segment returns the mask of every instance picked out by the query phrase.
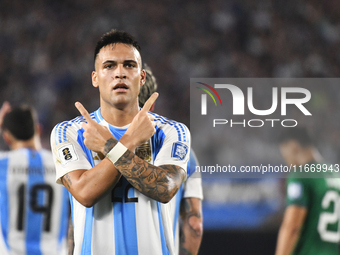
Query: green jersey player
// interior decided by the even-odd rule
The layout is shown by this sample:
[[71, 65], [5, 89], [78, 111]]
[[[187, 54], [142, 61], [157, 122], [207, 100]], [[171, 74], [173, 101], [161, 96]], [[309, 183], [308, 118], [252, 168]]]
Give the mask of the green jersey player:
[[[279, 232], [276, 250], [276, 255], [293, 254], [306, 254], [328, 255], [339, 254], [338, 244], [340, 240], [339, 220], [340, 216], [340, 180], [335, 176], [338, 171], [338, 165], [331, 166], [320, 163], [318, 154], [305, 128], [291, 128], [281, 134], [280, 141], [280, 147], [281, 153], [288, 165], [296, 165], [295, 172], [290, 173], [287, 180], [287, 207], [285, 211], [283, 221]], [[307, 175], [319, 178], [300, 178]], [[310, 173], [312, 168], [315, 173]]]

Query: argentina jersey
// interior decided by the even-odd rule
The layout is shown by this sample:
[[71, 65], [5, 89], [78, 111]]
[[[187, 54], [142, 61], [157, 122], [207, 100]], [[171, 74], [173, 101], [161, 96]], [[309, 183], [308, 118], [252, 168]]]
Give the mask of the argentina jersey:
[[26, 148], [23, 148], [6, 152], [0, 152], [0, 222], [1, 228], [0, 239], [0, 255], [12, 254], [43, 255], [52, 255], [67, 254], [67, 232], [69, 213], [69, 206], [68, 191], [63, 187], [55, 184], [55, 168], [51, 152], [44, 150], [37, 151]]
[[[105, 195], [92, 207], [86, 208], [70, 195], [74, 233], [74, 255], [80, 255], [84, 254], [91, 255], [101, 254], [124, 255], [148, 254], [152, 255], [167, 254], [174, 254], [173, 228], [170, 204], [163, 204], [144, 195], [137, 190], [122, 176], [120, 180], [113, 190]], [[157, 166], [169, 164], [176, 165], [186, 169], [190, 151], [190, 133], [185, 125], [154, 114], [156, 125], [156, 133], [144, 144], [136, 149], [135, 154], [146, 161]], [[103, 155], [89, 150], [84, 144], [83, 130], [81, 126], [85, 120], [81, 116], [69, 121], [59, 123], [51, 133], [51, 144], [57, 171], [56, 182], [61, 183], [60, 178], [69, 172], [80, 169], [90, 169], [101, 162]], [[115, 127], [107, 123], [100, 114], [100, 109], [90, 114], [91, 118], [109, 129], [114, 136], [118, 140], [123, 136], [129, 126]]]

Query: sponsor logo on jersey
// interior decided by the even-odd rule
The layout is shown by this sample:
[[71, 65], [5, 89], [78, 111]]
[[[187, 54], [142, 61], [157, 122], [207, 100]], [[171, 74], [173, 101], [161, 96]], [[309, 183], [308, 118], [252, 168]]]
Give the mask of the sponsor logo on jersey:
[[70, 162], [79, 160], [78, 159], [78, 156], [72, 144], [68, 143], [70, 144], [66, 144], [60, 147], [59, 146], [58, 153], [59, 159], [60, 159], [62, 164], [65, 165]]
[[181, 160], [185, 159], [186, 156], [188, 152], [188, 146], [180, 142], [176, 142], [174, 143], [173, 143], [171, 156], [172, 158], [176, 158]]

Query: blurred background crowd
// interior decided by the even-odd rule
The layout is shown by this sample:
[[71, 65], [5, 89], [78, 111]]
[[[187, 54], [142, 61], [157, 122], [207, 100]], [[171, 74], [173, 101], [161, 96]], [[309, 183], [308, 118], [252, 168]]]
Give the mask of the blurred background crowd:
[[139, 41], [142, 47], [143, 60], [152, 68], [157, 78], [161, 95], [157, 103], [159, 112], [165, 115], [189, 125], [189, 78], [194, 77], [338, 77], [340, 73], [340, 2], [335, 0], [317, 1], [272, 1], [268, 0], [252, 1], [196, 1], [191, 0], [183, 1], [148, 1], [66, 0], [35, 0], [31, 1], [9, 0], [1, 0], [0, 5], [0, 101], [9, 100], [13, 103], [25, 102], [34, 104], [39, 112], [41, 121], [45, 129], [45, 137], [56, 123], [62, 120], [73, 118], [77, 113], [73, 105], [76, 100], [83, 102], [89, 110], [95, 110], [99, 105], [96, 89], [92, 88], [90, 75], [93, 68], [93, 54], [95, 43], [103, 33], [113, 28], [123, 29], [133, 34]]
[[[89, 111], [95, 111], [99, 106], [98, 92], [91, 84], [91, 73], [93, 69], [93, 55], [95, 44], [102, 34], [113, 28], [125, 30], [134, 35], [141, 44], [143, 61], [151, 67], [158, 81], [160, 96], [156, 103], [158, 113], [189, 125], [190, 78], [222, 77], [282, 77], [340, 77], [340, 2], [336, 0], [306, 0], [302, 1], [286, 0], [233, 1], [215, 0], [208, 1], [200, 0], [131, 1], [119, 0], [112, 1], [104, 0], [0, 0], [0, 104], [7, 99], [11, 104], [28, 103], [34, 105], [38, 112], [43, 129], [43, 145], [49, 149], [49, 135], [54, 125], [61, 121], [71, 119], [78, 115], [74, 102], [80, 100]], [[313, 110], [319, 114], [319, 125], [312, 126], [312, 131], [318, 140], [326, 141], [332, 145], [324, 151], [333, 160], [338, 160], [340, 156], [340, 142], [338, 132], [340, 128], [340, 121], [338, 117], [340, 86], [327, 86], [323, 88], [317, 88], [313, 98]], [[230, 139], [236, 143], [242, 140], [243, 135], [241, 130]], [[262, 138], [260, 137], [252, 149], [260, 148]], [[271, 101], [270, 94], [263, 96], [264, 100]], [[327, 117], [327, 123], [323, 122], [322, 116]], [[273, 187], [272, 183], [266, 182], [267, 187]], [[268, 129], [269, 136], [275, 129]]]

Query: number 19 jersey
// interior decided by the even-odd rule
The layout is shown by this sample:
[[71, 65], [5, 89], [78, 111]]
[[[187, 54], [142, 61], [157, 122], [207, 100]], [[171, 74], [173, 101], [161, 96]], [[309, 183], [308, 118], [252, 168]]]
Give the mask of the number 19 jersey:
[[[71, 199], [72, 217], [74, 226], [74, 255], [145, 255], [159, 255], [174, 254], [173, 229], [171, 216], [170, 203], [163, 204], [144, 195], [137, 190], [122, 176], [120, 181], [113, 190], [105, 195], [92, 207], [86, 208], [73, 197]], [[157, 166], [170, 164], [179, 166], [186, 169], [190, 151], [190, 133], [185, 125], [165, 118], [154, 113], [156, 125], [156, 132], [149, 141], [136, 149], [135, 154], [146, 161]], [[60, 178], [69, 172], [80, 169], [90, 169], [101, 162], [103, 156], [88, 149], [84, 143], [82, 124], [85, 120], [82, 116], [69, 121], [63, 122], [55, 126], [51, 136], [51, 145], [55, 160], [57, 172], [57, 182], [60, 182]], [[89, 115], [98, 123], [108, 128], [117, 140], [123, 136], [129, 126], [115, 127], [107, 123], [101, 115], [100, 108]]]
[[43, 255], [52, 255], [67, 254], [67, 229], [69, 213], [69, 206], [68, 191], [63, 187], [55, 183], [55, 169], [51, 152], [44, 150], [37, 151], [25, 148], [21, 148], [7, 152], [0, 152], [0, 222], [1, 228], [0, 239], [0, 255], [12, 254]]

